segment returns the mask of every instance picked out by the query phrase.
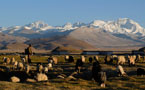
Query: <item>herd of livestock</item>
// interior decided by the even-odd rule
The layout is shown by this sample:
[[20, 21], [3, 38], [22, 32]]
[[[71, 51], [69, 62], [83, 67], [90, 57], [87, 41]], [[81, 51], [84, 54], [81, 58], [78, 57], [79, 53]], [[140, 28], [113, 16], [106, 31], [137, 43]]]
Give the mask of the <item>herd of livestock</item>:
[[[4, 65], [0, 66], [0, 73], [2, 77], [1, 76], [0, 80], [9, 80], [13, 82], [30, 81], [30, 82], [43, 81], [48, 81], [48, 75], [49, 71], [53, 71], [54, 69], [54, 65], [57, 65], [59, 62], [58, 58], [56, 56], [52, 56], [48, 57], [48, 61], [47, 64], [39, 63], [38, 62], [36, 66], [32, 65], [34, 64], [29, 64], [27, 61], [27, 56], [20, 56], [21, 60], [22, 61], [18, 61], [13, 57], [14, 58], [3, 57], [3, 64]], [[100, 57], [101, 56], [85, 56], [81, 55], [76, 61], [74, 58], [74, 56], [71, 56], [67, 55], [63, 57], [65, 58], [66, 63], [75, 63], [75, 70], [74, 68], [75, 73], [68, 76], [69, 78], [74, 79], [76, 78], [72, 76], [75, 74], [77, 74], [81, 73], [81, 70], [83, 66], [86, 61], [86, 59], [87, 57], [91, 66], [92, 64], [91, 76], [101, 87], [105, 87], [105, 83], [107, 79], [107, 76], [105, 70], [104, 72], [99, 61]], [[144, 60], [144, 56], [136, 55], [125, 55], [127, 56], [121, 55], [106, 55], [103, 59], [105, 64], [112, 64], [114, 60], [117, 63], [113, 66], [116, 66], [116, 70], [118, 74], [118, 76], [127, 76], [127, 74], [124, 70], [123, 66], [127, 61], [129, 66], [135, 66], [136, 62], [139, 62], [140, 60]], [[145, 70], [142, 68], [137, 68], [137, 75], [143, 75], [145, 74]], [[65, 78], [64, 77], [60, 75], [57, 77], [63, 78]], [[35, 67], [35, 71], [32, 72], [32, 68], [34, 69]], [[63, 72], [63, 69], [60, 70]], [[11, 67], [6, 67], [9, 66]]]

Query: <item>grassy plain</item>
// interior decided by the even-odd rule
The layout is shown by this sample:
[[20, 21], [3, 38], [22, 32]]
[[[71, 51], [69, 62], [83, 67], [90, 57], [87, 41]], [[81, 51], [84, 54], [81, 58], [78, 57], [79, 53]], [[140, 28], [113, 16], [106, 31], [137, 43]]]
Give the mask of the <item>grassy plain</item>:
[[[142, 60], [136, 63], [136, 66], [132, 67], [129, 67], [127, 63], [123, 66], [128, 75], [127, 77], [119, 77], [117, 76], [116, 67], [115, 65], [116, 61], [113, 62], [113, 64], [104, 64], [104, 60], [103, 62], [104, 56], [100, 56], [99, 61], [101, 64], [103, 70], [106, 71], [107, 75], [107, 77], [106, 88], [101, 88], [94, 80], [90, 78], [91, 76], [90, 71], [91, 73], [92, 64], [88, 62], [88, 58], [89, 56], [88, 55], [85, 63], [82, 69], [80, 74], [77, 76], [77, 80], [72, 80], [68, 81], [65, 79], [57, 78], [57, 75], [64, 74], [67, 76], [68, 76], [74, 72], [75, 64], [76, 63], [69, 63], [65, 62], [64, 57], [64, 56], [60, 55], [62, 56], [57, 56], [59, 63], [53, 67], [56, 68], [62, 68], [63, 70], [64, 71], [60, 71], [54, 70], [53, 72], [49, 72], [48, 76], [49, 80], [49, 82], [45, 82], [27, 83], [29, 82], [14, 83], [7, 81], [0, 81], [0, 90], [145, 90], [145, 77], [137, 76], [136, 73], [136, 69], [139, 67], [145, 68], [145, 62]], [[32, 65], [35, 66], [37, 62], [41, 62], [45, 64], [47, 63], [47, 58], [50, 56], [32, 56]], [[5, 55], [7, 57], [15, 57], [16, 60], [20, 61], [20, 57], [17, 55]], [[0, 65], [4, 65], [1, 63], [3, 63], [2, 58], [5, 56], [1, 54], [0, 59]], [[81, 56], [76, 55], [74, 56], [75, 60]], [[94, 56], [90, 56], [92, 57]], [[34, 67], [33, 69], [35, 69]]]

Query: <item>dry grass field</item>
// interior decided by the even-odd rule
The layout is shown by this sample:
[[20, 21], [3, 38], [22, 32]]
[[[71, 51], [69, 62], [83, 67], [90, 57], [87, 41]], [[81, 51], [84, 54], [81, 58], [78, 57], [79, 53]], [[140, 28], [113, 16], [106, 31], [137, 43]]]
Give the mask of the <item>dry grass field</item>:
[[[107, 75], [107, 77], [106, 88], [101, 88], [94, 80], [90, 78], [91, 76], [91, 72], [92, 64], [88, 62], [88, 57], [90, 57], [91, 56], [87, 56], [87, 59], [82, 69], [80, 74], [76, 76], [76, 80], [67, 80], [66, 78], [62, 79], [57, 77], [58, 75], [62, 74], [66, 75], [66, 77], [73, 73], [74, 72], [75, 64], [76, 63], [71, 63], [65, 62], [64, 57], [65, 56], [55, 56], [58, 58], [58, 62], [60, 62], [56, 65], [54, 65], [54, 70], [48, 73], [48, 77], [49, 81], [47, 82], [37, 82], [33, 83], [27, 82], [13, 83], [9, 81], [0, 81], [0, 90], [145, 90], [145, 77], [139, 76], [136, 75], [136, 69], [139, 67], [141, 67], [145, 69], [145, 63], [142, 57], [142, 60], [136, 63], [136, 66], [129, 67], [127, 63], [123, 66], [128, 76], [124, 77], [119, 77], [117, 76], [116, 67], [115, 65], [116, 61], [113, 61], [113, 64], [104, 64], [104, 60], [103, 62], [104, 56], [100, 56], [99, 61], [101, 64], [103, 70], [106, 71]], [[36, 63], [39, 62], [46, 64], [47, 62], [47, 58], [50, 56], [32, 56], [32, 66], [34, 67], [33, 70], [35, 70]], [[5, 57], [15, 57], [16, 60], [20, 61], [20, 57], [15, 55], [8, 55]], [[3, 63], [2, 58], [5, 56], [1, 55], [3, 56], [0, 56], [0, 66], [4, 66]], [[75, 57], [75, 60], [80, 57], [76, 55]], [[61, 68], [64, 71], [60, 70], [57, 70]], [[11, 67], [10, 65], [9, 67]]]

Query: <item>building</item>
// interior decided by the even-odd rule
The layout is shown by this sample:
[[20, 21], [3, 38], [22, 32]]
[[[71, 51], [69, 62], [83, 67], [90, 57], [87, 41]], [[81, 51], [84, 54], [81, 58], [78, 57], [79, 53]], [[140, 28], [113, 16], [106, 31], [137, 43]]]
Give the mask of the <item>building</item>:
[[85, 55], [112, 55], [113, 53], [113, 51], [83, 51], [82, 54]]

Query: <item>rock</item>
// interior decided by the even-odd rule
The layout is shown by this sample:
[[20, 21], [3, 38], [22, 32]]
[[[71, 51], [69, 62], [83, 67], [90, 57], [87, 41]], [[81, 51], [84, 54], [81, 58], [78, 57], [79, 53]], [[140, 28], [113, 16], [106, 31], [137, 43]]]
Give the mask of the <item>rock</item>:
[[32, 83], [36, 82], [36, 80], [28, 78], [27, 80], [26, 78], [26, 82], [31, 82]]
[[61, 75], [56, 76], [59, 78], [61, 78], [63, 79], [67, 76], [65, 74], [61, 74]]
[[78, 80], [74, 77], [70, 75], [71, 76], [69, 76], [65, 79], [68, 81], [72, 80], [74, 81]]
[[20, 79], [18, 77], [14, 76], [10, 78], [11, 83], [12, 82], [17, 82], [15, 83], [20, 82]]

